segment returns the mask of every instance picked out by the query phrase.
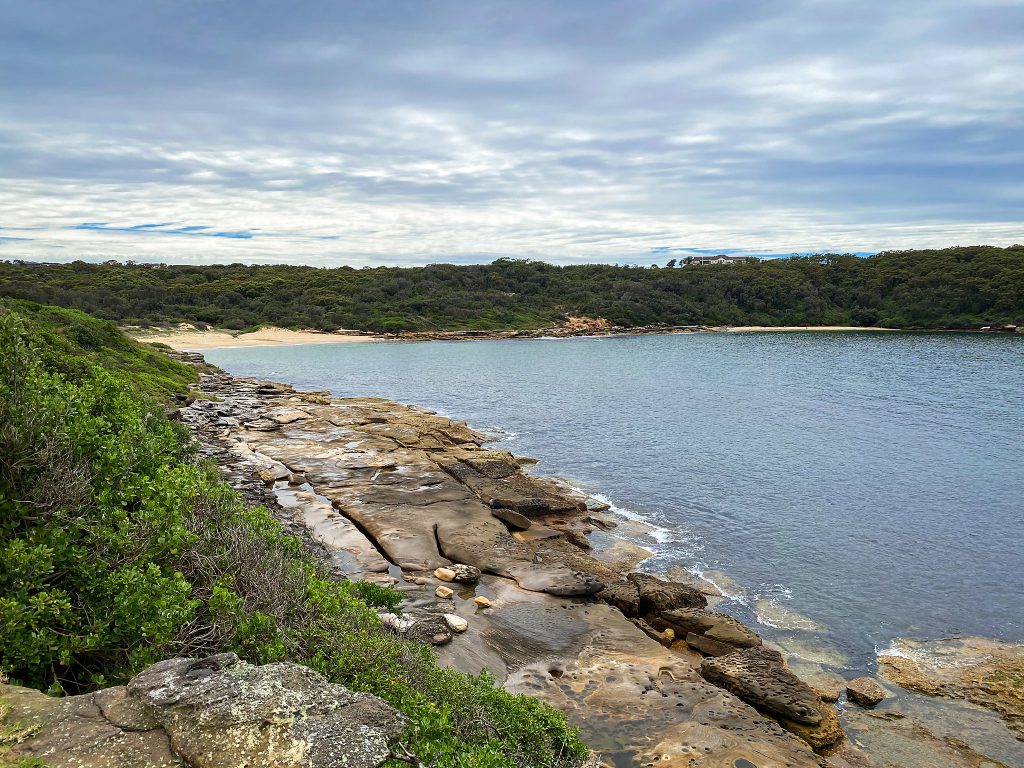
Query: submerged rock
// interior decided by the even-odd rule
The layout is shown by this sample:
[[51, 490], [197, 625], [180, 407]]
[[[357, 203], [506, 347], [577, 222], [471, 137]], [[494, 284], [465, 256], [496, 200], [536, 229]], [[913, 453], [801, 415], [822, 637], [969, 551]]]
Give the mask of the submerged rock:
[[881, 674], [884, 678], [904, 688], [923, 694], [964, 700], [997, 711], [1019, 738], [1024, 741], [1024, 644], [1005, 643], [978, 637], [923, 642], [906, 639], [894, 640], [891, 649], [878, 655]]

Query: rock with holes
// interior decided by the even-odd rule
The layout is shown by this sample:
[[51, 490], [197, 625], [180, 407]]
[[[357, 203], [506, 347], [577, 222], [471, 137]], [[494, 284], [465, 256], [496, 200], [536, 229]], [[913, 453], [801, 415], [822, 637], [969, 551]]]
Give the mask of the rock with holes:
[[759, 635], [734, 618], [726, 615], [702, 609], [684, 608], [662, 612], [656, 621], [652, 620], [656, 627], [671, 627], [679, 637], [683, 637], [689, 645], [707, 656], [723, 656], [734, 652], [738, 649], [760, 646], [762, 641]]
[[844, 734], [834, 708], [820, 701], [817, 693], [790, 670], [779, 652], [763, 646], [755, 646], [717, 657], [704, 658], [699, 672], [706, 680], [721, 687], [761, 710], [772, 714], [783, 727], [798, 736], [815, 749], [831, 748], [843, 740]]
[[637, 617], [640, 609], [640, 601], [639, 592], [635, 584], [631, 582], [624, 582], [618, 584], [608, 585], [597, 595], [600, 599], [619, 610], [627, 617]]
[[662, 612], [682, 608], [705, 608], [707, 604], [706, 596], [690, 584], [665, 581], [649, 574], [629, 573], [626, 578], [637, 587], [639, 598], [639, 615], [658, 615]]

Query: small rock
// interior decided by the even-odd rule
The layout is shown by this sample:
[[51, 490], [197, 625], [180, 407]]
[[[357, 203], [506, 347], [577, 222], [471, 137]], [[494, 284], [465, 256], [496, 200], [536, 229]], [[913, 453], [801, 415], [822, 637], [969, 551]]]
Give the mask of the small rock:
[[474, 598], [474, 603], [481, 608], [487, 608], [492, 606], [491, 601], [487, 597], [483, 596], [478, 596]]
[[882, 702], [888, 695], [887, 691], [874, 680], [868, 677], [860, 677], [847, 683], [846, 690], [848, 698], [860, 706], [866, 708], [872, 708]]
[[443, 586], [438, 586], [434, 594], [439, 598], [445, 599], [452, 598], [455, 592], [450, 588]]
[[417, 577], [413, 579], [414, 583], [421, 586], [427, 584], [428, 580], [426, 577]]
[[460, 633], [466, 631], [469, 625], [467, 620], [454, 614], [447, 613], [443, 615], [444, 620], [449, 628], [454, 632]]
[[452, 569], [444, 567], [435, 569], [434, 576], [441, 581], [450, 582], [455, 580], [456, 572]]
[[287, 478], [290, 485], [302, 485], [306, 483], [307, 479], [304, 475], [297, 473], [289, 473]]

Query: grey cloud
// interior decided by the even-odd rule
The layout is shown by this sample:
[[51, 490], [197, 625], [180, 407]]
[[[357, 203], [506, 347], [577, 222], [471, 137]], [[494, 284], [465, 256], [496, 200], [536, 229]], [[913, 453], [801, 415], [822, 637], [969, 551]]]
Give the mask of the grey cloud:
[[[211, 259], [417, 262], [534, 255], [561, 261], [645, 259], [654, 240], [780, 252], [835, 245], [844, 250], [939, 244], [951, 236], [993, 241], [1020, 240], [1024, 131], [1024, 46], [1012, 32], [1024, 23], [1024, 3], [929, 0], [912, 4], [843, 1], [601, 2], [308, 2], [295, 7], [263, 0], [242, 4], [224, 0], [94, 4], [0, 0], [0, 202], [6, 224], [41, 227], [60, 240], [68, 228], [89, 220], [111, 221], [110, 230], [77, 233], [68, 250], [133, 249], [117, 232], [149, 221], [208, 221], [211, 231], [296, 233], [319, 246], [293, 248], [271, 238], [202, 251]], [[166, 238], [156, 259], [200, 259], [198, 238]]]

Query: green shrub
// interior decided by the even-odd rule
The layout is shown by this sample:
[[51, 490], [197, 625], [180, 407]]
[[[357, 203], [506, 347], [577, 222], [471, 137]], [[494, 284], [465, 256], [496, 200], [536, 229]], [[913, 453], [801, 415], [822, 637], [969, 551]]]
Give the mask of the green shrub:
[[[58, 692], [78, 693], [125, 681], [146, 666], [169, 655], [202, 656], [231, 649], [255, 664], [289, 659], [310, 666], [336, 682], [383, 697], [411, 717], [410, 728], [395, 749], [433, 767], [572, 766], [580, 763], [586, 751], [562, 715], [537, 701], [503, 692], [488, 675], [467, 676], [439, 666], [428, 647], [398, 639], [382, 627], [374, 608], [395, 609], [401, 596], [392, 590], [362, 582], [333, 581], [263, 507], [248, 507], [210, 465], [196, 463], [188, 431], [163, 416], [162, 409], [122, 372], [66, 360], [55, 366], [45, 332], [19, 315], [0, 312], [0, 636], [0, 669], [18, 683]], [[75, 343], [94, 343], [86, 332]], [[111, 355], [100, 347], [95, 354], [109, 360]]]

